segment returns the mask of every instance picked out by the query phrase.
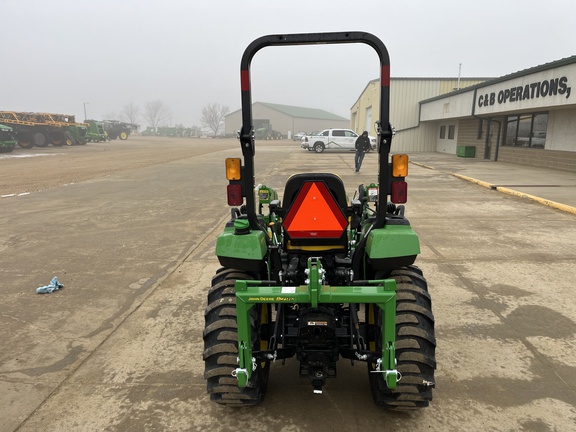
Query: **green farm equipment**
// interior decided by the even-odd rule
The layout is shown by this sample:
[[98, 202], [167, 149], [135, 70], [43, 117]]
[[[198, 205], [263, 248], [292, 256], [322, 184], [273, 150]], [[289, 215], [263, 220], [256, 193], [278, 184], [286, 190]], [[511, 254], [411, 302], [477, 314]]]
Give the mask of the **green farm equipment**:
[[264, 128], [259, 128], [255, 130], [255, 139], [258, 140], [278, 140], [282, 139], [282, 134], [278, 131], [268, 128], [262, 127]]
[[[341, 358], [367, 364], [369, 383], [374, 401], [390, 410], [410, 410], [428, 406], [433, 396], [436, 344], [431, 299], [423, 273], [414, 263], [420, 251], [419, 240], [404, 215], [407, 191], [408, 156], [390, 154], [393, 130], [389, 122], [389, 100], [390, 66], [387, 49], [379, 39], [366, 32], [266, 35], [255, 40], [245, 51], [241, 61], [242, 127], [239, 135], [243, 158], [226, 158], [227, 195], [232, 217], [216, 241], [216, 254], [222, 267], [216, 272], [207, 296], [203, 354], [208, 392], [212, 401], [231, 406], [258, 404], [264, 398], [272, 363], [294, 357], [299, 363], [299, 375], [309, 379], [314, 393], [323, 394], [327, 378], [335, 378], [337, 361]], [[254, 168], [255, 145], [251, 106], [250, 62], [255, 53], [266, 46], [323, 44], [363, 43], [372, 47], [380, 57], [380, 115], [378, 123], [378, 182], [359, 186], [352, 201], [347, 197], [343, 180], [333, 173], [297, 173], [287, 179], [281, 202], [277, 191], [264, 185], [256, 186]]]
[[84, 121], [89, 125], [86, 134], [86, 140], [89, 142], [104, 142], [108, 140], [108, 136], [103, 126], [102, 122], [97, 121], [90, 119]]
[[51, 144], [58, 147], [64, 145], [82, 145], [86, 144], [86, 140], [85, 136], [89, 125], [85, 123], [76, 123], [75, 116], [71, 115], [48, 113], [0, 111], [0, 123], [9, 126], [13, 129], [18, 145], [22, 148], [28, 149], [35, 146], [40, 147], [45, 147]]
[[115, 140], [118, 138], [121, 140], [127, 140], [128, 137], [132, 132], [137, 130], [139, 126], [135, 124], [123, 122], [115, 120], [104, 120], [102, 123], [105, 130], [110, 140]]
[[8, 153], [13, 151], [17, 143], [13, 133], [13, 129], [11, 127], [0, 124], [0, 153]]

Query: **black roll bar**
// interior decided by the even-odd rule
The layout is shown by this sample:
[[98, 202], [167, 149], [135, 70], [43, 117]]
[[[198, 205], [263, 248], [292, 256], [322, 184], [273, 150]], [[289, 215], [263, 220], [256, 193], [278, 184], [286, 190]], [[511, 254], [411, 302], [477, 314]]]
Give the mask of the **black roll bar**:
[[255, 150], [252, 111], [250, 68], [252, 59], [259, 50], [268, 46], [361, 43], [371, 46], [378, 54], [380, 61], [380, 109], [378, 135], [379, 170], [378, 177], [380, 194], [384, 201], [377, 206], [377, 215], [374, 228], [381, 228], [385, 223], [385, 217], [387, 205], [387, 192], [389, 188], [389, 170], [388, 161], [392, 137], [392, 132], [389, 121], [389, 108], [390, 64], [388, 52], [382, 41], [374, 35], [364, 32], [335, 32], [333, 33], [286, 34], [263, 36], [253, 41], [246, 49], [241, 60], [241, 68], [242, 126], [240, 132], [240, 141], [244, 160], [243, 183], [243, 193], [246, 198], [246, 209], [251, 228], [260, 229], [256, 215], [256, 206], [254, 194], [255, 181], [254, 174], [254, 160]]

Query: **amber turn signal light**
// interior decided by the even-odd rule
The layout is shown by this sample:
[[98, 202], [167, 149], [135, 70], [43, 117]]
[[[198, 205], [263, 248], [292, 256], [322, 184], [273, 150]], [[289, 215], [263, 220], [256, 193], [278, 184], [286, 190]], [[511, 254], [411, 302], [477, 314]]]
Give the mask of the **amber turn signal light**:
[[397, 178], [400, 177], [406, 177], [408, 174], [408, 154], [396, 154], [392, 156], [392, 176]]
[[237, 180], [241, 179], [241, 158], [227, 158], [225, 162], [226, 164], [226, 177], [228, 181]]

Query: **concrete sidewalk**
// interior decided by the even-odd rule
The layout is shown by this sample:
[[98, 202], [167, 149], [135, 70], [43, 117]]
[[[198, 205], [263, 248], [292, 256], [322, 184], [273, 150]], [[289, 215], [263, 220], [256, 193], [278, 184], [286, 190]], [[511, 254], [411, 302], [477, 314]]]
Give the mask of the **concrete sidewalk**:
[[482, 159], [472, 158], [464, 158], [442, 153], [414, 153], [409, 155], [410, 162], [419, 166], [451, 174], [466, 181], [474, 182], [481, 186], [501, 192], [533, 200], [542, 204], [576, 215], [576, 173], [524, 166], [500, 162], [487, 161]]

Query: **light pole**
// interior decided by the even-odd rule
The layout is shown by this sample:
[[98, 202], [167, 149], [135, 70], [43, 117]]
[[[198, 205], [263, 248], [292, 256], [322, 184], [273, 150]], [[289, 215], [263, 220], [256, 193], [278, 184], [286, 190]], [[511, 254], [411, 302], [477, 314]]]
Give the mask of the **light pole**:
[[86, 109], [86, 105], [90, 103], [86, 102], [85, 102], [83, 103], [84, 109], [84, 121], [88, 120], [87, 119]]

